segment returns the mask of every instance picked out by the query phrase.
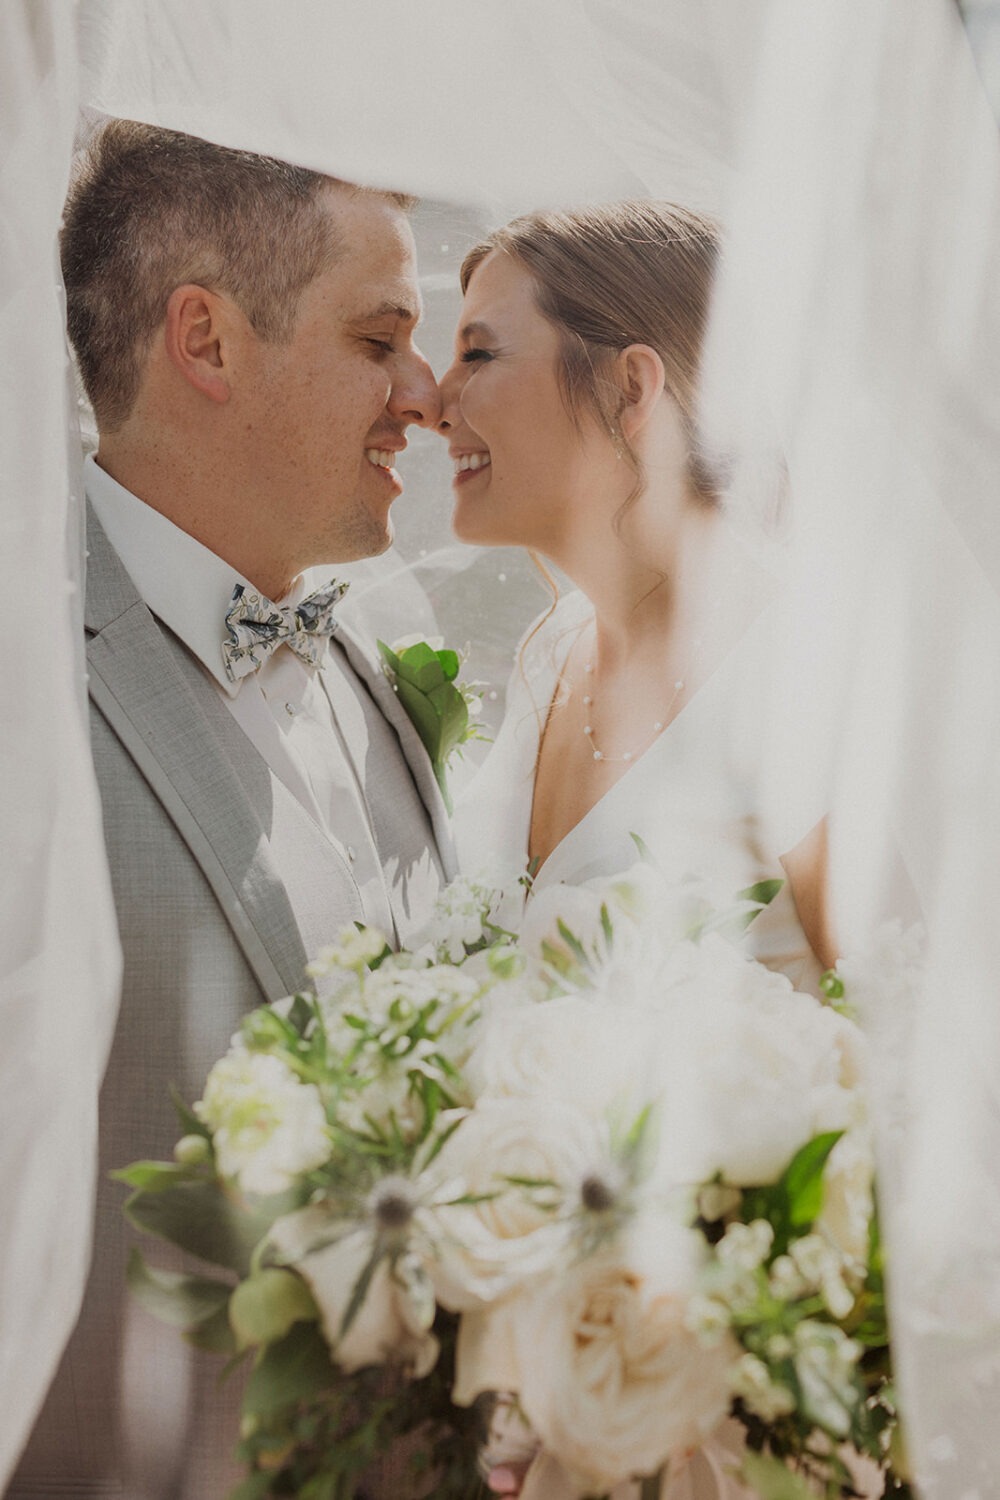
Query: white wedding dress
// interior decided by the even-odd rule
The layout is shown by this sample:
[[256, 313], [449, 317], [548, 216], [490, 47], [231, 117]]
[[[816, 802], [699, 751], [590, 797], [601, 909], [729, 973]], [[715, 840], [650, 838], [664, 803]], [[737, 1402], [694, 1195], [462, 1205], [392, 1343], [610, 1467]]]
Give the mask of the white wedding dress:
[[[761, 669], [774, 621], [766, 610], [654, 743], [558, 845], [534, 876], [535, 892], [560, 882], [574, 884], [627, 869], [639, 858], [633, 834], [639, 836], [667, 875], [707, 877], [725, 906], [737, 892], [762, 879], [783, 877], [777, 849], [770, 846], [756, 810]], [[456, 807], [456, 835], [460, 865], [464, 874], [506, 884], [508, 920], [516, 924], [524, 888], [516, 883], [527, 867], [535, 766], [542, 729], [568, 650], [592, 617], [592, 606], [582, 593], [566, 594], [523, 648], [512, 674], [504, 720], [492, 750]], [[731, 1476], [740, 1451], [742, 1428], [730, 1420], [683, 1464], [676, 1464], [660, 1500], [744, 1500], [752, 1494]], [[747, 948], [759, 960], [786, 973], [797, 987], [814, 991], [821, 970], [800, 926], [788, 884], [748, 930]], [[573, 1500], [575, 1492], [561, 1469], [542, 1454], [529, 1472], [522, 1500]], [[811, 827], [808, 815], [780, 847], [791, 848]], [[617, 1487], [612, 1500], [630, 1500], [639, 1494], [637, 1483]]]
[[[787, 809], [780, 829], [766, 829], [758, 812], [761, 728], [760, 697], [774, 618], [766, 609], [652, 745], [563, 839], [534, 876], [536, 892], [558, 883], [575, 884], [628, 869], [639, 857], [633, 834], [641, 839], [667, 877], [699, 876], [708, 879], [724, 905], [739, 891], [763, 879], [784, 878], [779, 857], [806, 835], [822, 813]], [[457, 805], [455, 831], [461, 870], [506, 885], [509, 912], [524, 899], [516, 880], [526, 871], [535, 769], [541, 733], [569, 648], [592, 617], [592, 606], [582, 593], [566, 594], [523, 648], [512, 672], [504, 720], [490, 753]], [[768, 966], [786, 973], [797, 987], [813, 991], [821, 971], [805, 937], [787, 884], [748, 932], [747, 949]]]

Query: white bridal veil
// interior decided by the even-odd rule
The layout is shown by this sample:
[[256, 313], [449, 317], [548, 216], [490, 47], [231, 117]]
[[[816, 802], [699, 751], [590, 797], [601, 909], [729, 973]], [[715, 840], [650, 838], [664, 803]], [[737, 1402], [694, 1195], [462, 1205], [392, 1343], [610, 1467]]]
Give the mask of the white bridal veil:
[[[713, 209], [727, 224], [727, 252], [710, 341], [705, 420], [735, 461], [734, 505], [749, 510], [781, 459], [787, 466], [785, 652], [775, 656], [762, 724], [766, 806], [777, 824], [797, 807], [830, 808], [835, 905], [846, 948], [869, 946], [887, 917], [919, 915], [927, 930], [928, 982], [873, 988], [864, 1013], [876, 1047], [881, 1158], [902, 1391], [920, 1493], [931, 1500], [1000, 1496], [1000, 1438], [992, 1437], [1000, 1391], [1000, 990], [995, 935], [1000, 907], [1000, 541], [994, 496], [1000, 451], [1000, 185], [997, 132], [983, 86], [1000, 82], [997, 9], [986, 0], [967, 5], [968, 31], [953, 0], [447, 0], [282, 0], [8, 0], [0, 15], [0, 334], [4, 388], [3, 591], [13, 638], [0, 661], [6, 711], [0, 794], [5, 869], [0, 924], [0, 1483], [13, 1464], [73, 1321], [86, 1267], [97, 1089], [116, 1009], [117, 953], [85, 732], [79, 631], [79, 497], [55, 241], [79, 106], [166, 125], [456, 206], [426, 214], [425, 294], [450, 299], [462, 246], [443, 225], [472, 226], [545, 204], [647, 193]], [[415, 444], [435, 526], [410, 538], [447, 608], [450, 558], [434, 551], [445, 529], [447, 473]], [[526, 622], [503, 593], [505, 563], [484, 562], [496, 600], [497, 650]]]

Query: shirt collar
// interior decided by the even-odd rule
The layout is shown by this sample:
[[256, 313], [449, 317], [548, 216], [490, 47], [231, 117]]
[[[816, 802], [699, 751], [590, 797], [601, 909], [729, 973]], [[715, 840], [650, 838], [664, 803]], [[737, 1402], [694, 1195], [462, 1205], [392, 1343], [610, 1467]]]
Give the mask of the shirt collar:
[[[117, 482], [88, 454], [84, 467], [86, 493], [104, 530], [145, 604], [192, 652], [228, 696], [235, 697], [246, 678], [234, 684], [226, 676], [221, 645], [226, 634], [225, 619], [237, 583], [254, 593], [253, 585], [216, 554]], [[307, 577], [301, 574], [282, 603], [297, 603], [307, 590]]]

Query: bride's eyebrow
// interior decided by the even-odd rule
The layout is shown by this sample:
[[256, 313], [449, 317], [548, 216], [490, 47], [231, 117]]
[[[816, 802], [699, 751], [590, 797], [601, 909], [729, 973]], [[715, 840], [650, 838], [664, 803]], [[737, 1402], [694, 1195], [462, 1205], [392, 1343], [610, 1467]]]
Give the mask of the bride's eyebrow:
[[460, 333], [460, 337], [464, 342], [478, 337], [488, 342], [497, 342], [497, 336], [494, 330], [485, 322], [473, 321], [463, 327]]

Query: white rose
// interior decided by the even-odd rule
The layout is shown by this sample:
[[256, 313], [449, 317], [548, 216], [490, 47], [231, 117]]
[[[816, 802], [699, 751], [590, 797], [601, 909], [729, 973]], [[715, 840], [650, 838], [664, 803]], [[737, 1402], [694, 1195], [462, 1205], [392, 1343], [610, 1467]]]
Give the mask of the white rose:
[[728, 1408], [727, 1372], [735, 1351], [728, 1339], [707, 1348], [687, 1323], [688, 1304], [698, 1259], [699, 1237], [660, 1217], [648, 1224], [636, 1224], [621, 1245], [569, 1265], [560, 1278], [509, 1299], [502, 1312], [514, 1349], [520, 1404], [545, 1447], [587, 1493], [604, 1493], [629, 1474], [654, 1472], [674, 1451], [699, 1444]]
[[684, 1003], [671, 1005], [667, 1033], [673, 1041], [664, 1051], [663, 1065], [671, 1071], [663, 1089], [669, 1116], [664, 1125], [665, 1172], [707, 1182], [719, 1171], [726, 1183], [743, 1186], [775, 1182], [796, 1152], [817, 1133], [849, 1127], [860, 1109], [858, 1092], [845, 1081], [844, 1057], [849, 1047], [851, 1024], [813, 999], [772, 976], [761, 979], [761, 966], [742, 958], [735, 969], [727, 961], [706, 965], [700, 976], [693, 970], [679, 986]]
[[[426, 1175], [434, 1182], [437, 1259], [430, 1268], [439, 1301], [459, 1312], [498, 1299], [530, 1277], [550, 1269], [566, 1253], [570, 1229], [565, 1214], [557, 1211], [567, 1199], [575, 1201], [585, 1177], [605, 1166], [608, 1152], [606, 1134], [600, 1125], [564, 1104], [542, 1098], [485, 1100], [452, 1133]], [[536, 1191], [511, 1183], [510, 1178], [552, 1184]], [[481, 1202], [440, 1204], [443, 1198], [474, 1197]]]
[[202, 1100], [195, 1105], [195, 1112], [212, 1133], [218, 1167], [222, 1176], [235, 1179], [244, 1192], [269, 1196], [287, 1190], [298, 1175], [322, 1165], [330, 1155], [330, 1140], [324, 1107], [316, 1086], [302, 1082], [279, 1058], [268, 1054], [236, 1051], [221, 1059], [210, 1071]]
[[600, 998], [570, 996], [533, 1005], [506, 1007], [494, 1015], [487, 1007], [478, 1043], [468, 1059], [467, 1072], [476, 1097], [546, 1098], [571, 1105], [594, 1117], [603, 1116], [612, 1104], [627, 1109], [630, 1100], [638, 1100], [649, 1056], [649, 1026], [641, 1012], [630, 1012], [626, 1021]]
[[[434, 1316], [434, 1300], [425, 1273], [413, 1256], [401, 1256], [395, 1266], [385, 1254], [374, 1272], [362, 1302], [345, 1332], [342, 1327], [353, 1293], [373, 1254], [376, 1242], [371, 1226], [335, 1224], [320, 1208], [309, 1208], [276, 1221], [269, 1232], [269, 1241], [280, 1256], [298, 1270], [308, 1284], [319, 1310], [322, 1329], [335, 1363], [349, 1373], [366, 1366], [392, 1362], [403, 1364], [419, 1377], [429, 1372], [437, 1359], [438, 1345], [430, 1330]], [[322, 1241], [338, 1234], [331, 1244]]]

